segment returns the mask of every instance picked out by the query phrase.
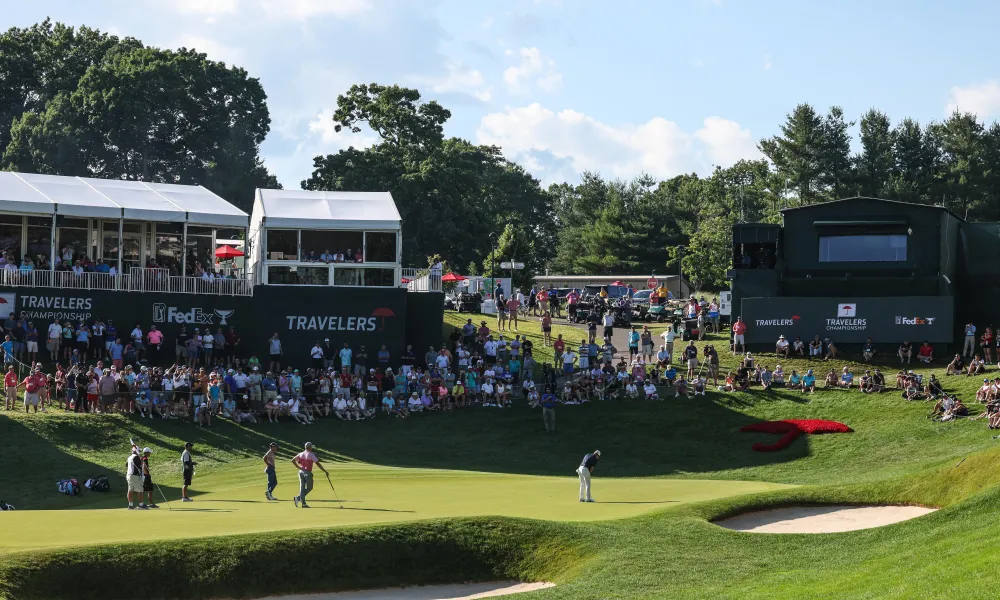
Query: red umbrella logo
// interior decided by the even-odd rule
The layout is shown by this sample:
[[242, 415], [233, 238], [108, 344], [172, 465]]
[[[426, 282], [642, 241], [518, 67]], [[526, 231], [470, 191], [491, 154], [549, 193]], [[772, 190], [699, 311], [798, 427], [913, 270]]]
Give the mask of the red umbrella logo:
[[388, 308], [378, 308], [373, 311], [372, 316], [380, 318], [380, 322], [379, 331], [384, 331], [384, 321], [385, 317], [396, 317], [395, 312]]

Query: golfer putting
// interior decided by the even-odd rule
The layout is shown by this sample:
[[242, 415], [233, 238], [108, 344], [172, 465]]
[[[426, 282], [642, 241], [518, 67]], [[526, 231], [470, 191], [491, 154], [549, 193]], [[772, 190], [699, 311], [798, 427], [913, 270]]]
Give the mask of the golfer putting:
[[580, 485], [579, 502], [595, 502], [591, 495], [591, 476], [600, 458], [601, 454], [600, 450], [596, 450], [592, 453], [586, 454], [577, 470], [580, 480]]
[[306, 497], [313, 488], [313, 476], [312, 469], [314, 465], [324, 472], [329, 481], [329, 474], [323, 466], [318, 458], [313, 452], [313, 444], [307, 441], [304, 445], [304, 451], [295, 456], [291, 462], [299, 471], [300, 490], [299, 495], [293, 498], [296, 507], [306, 508], [310, 508], [306, 501]]

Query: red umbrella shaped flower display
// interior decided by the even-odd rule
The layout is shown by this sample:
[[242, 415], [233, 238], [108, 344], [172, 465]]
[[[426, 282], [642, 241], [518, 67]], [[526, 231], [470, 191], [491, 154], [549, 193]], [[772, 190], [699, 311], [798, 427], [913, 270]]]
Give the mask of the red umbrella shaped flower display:
[[380, 332], [384, 330], [384, 321], [385, 317], [396, 317], [395, 312], [388, 308], [378, 308], [373, 311], [372, 316], [380, 318], [380, 323], [379, 330]]

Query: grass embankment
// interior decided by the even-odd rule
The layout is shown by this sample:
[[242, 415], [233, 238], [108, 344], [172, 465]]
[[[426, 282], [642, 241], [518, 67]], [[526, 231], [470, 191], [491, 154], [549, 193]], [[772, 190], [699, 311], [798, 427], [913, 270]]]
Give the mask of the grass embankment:
[[[814, 395], [756, 391], [746, 394], [710, 394], [699, 398], [598, 403], [557, 409], [557, 435], [542, 434], [539, 414], [528, 409], [469, 409], [448, 414], [361, 423], [323, 422], [310, 428], [288, 424], [241, 427], [223, 423], [208, 431], [182, 423], [95, 416], [59, 415], [0, 417], [0, 428], [10, 449], [0, 480], [0, 496], [22, 507], [121, 506], [121, 484], [110, 497], [65, 498], [54, 493], [54, 480], [67, 476], [85, 477], [98, 468], [121, 470], [129, 434], [154, 447], [154, 465], [169, 494], [179, 482], [177, 454], [184, 439], [195, 441], [199, 464], [197, 513], [130, 513], [123, 510], [24, 514], [24, 518], [50, 519], [54, 532], [73, 528], [59, 519], [80, 515], [77, 527], [104, 514], [126, 534], [111, 538], [147, 540], [153, 528], [199, 527], [265, 511], [273, 529], [299, 527], [306, 516], [320, 526], [375, 520], [493, 513], [537, 517], [531, 521], [495, 517], [221, 537], [7, 554], [0, 565], [0, 592], [14, 598], [129, 597], [128, 581], [139, 581], [150, 598], [202, 598], [513, 577], [558, 582], [558, 587], [533, 593], [532, 598], [992, 598], [1000, 578], [993, 574], [991, 555], [1000, 549], [1000, 526], [993, 517], [1000, 500], [1000, 476], [993, 466], [1000, 456], [983, 421], [933, 422], [925, 418], [930, 405], [903, 401], [896, 392], [869, 397], [857, 391], [823, 390]], [[733, 532], [710, 524], [708, 519], [768, 506], [829, 502], [864, 503], [899, 502], [945, 507], [934, 515], [880, 529], [837, 534], [777, 536]], [[291, 449], [307, 439], [316, 443], [342, 477], [336, 480], [347, 510], [332, 509], [330, 490], [316, 489], [318, 511], [258, 503], [259, 454], [271, 438]], [[822, 418], [847, 422], [855, 433], [803, 437], [778, 453], [754, 453], [749, 445], [770, 436], [737, 433], [743, 423], [784, 418]], [[740, 492], [736, 479], [799, 484], [807, 486], [660, 509], [683, 488], [655, 487], [693, 478], [723, 480], [712, 484]], [[583, 453], [598, 446], [604, 454], [595, 484], [598, 505], [576, 504], [572, 470]], [[945, 387], [972, 402], [976, 378], [944, 378]], [[535, 343], [537, 358], [551, 360], [535, 321], [519, 326]], [[607, 517], [640, 514], [634, 518], [584, 522], [578, 511], [591, 509]], [[28, 529], [8, 531], [8, 537], [31, 546]], [[808, 368], [807, 360], [782, 361], [786, 370]], [[383, 513], [349, 508], [406, 510], [416, 504], [416, 513]], [[657, 502], [649, 505], [606, 505], [607, 500]], [[883, 363], [891, 384], [899, 361]], [[286, 498], [293, 482], [287, 470], [281, 476]], [[839, 361], [822, 367], [851, 366], [857, 374], [860, 364]], [[460, 325], [466, 317], [447, 314], [446, 322]], [[658, 480], [612, 480], [606, 477], [654, 477]], [[303, 555], [309, 576], [298, 576]], [[724, 353], [724, 370], [735, 361]]]

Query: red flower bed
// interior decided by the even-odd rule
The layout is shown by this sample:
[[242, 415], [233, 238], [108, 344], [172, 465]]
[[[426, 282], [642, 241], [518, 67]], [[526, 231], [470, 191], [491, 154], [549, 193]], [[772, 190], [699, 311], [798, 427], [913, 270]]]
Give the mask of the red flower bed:
[[747, 425], [740, 428], [740, 432], [759, 432], [783, 435], [775, 444], [754, 443], [751, 448], [756, 451], [775, 451], [787, 448], [800, 434], [839, 433], [852, 432], [851, 428], [841, 422], [822, 420], [809, 419], [807, 420], [788, 420], [764, 422]]

